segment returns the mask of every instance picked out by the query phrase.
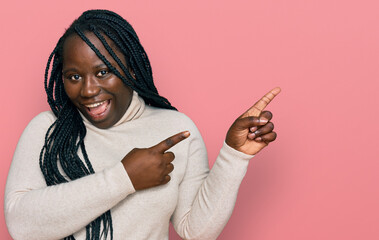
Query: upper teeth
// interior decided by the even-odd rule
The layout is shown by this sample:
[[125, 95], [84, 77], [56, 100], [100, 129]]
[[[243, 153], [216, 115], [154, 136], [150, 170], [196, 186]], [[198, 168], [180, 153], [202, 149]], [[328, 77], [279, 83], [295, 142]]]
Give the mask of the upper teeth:
[[86, 107], [91, 108], [97, 107], [101, 105], [106, 102], [106, 100], [101, 102], [95, 103], [93, 104], [85, 105]]

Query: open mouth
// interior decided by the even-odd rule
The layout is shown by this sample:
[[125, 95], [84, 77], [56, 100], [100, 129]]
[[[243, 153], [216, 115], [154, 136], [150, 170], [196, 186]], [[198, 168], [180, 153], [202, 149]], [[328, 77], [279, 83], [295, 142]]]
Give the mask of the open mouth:
[[104, 101], [92, 104], [84, 105], [87, 112], [92, 118], [98, 120], [106, 115], [107, 111], [109, 108], [110, 103], [110, 99]]

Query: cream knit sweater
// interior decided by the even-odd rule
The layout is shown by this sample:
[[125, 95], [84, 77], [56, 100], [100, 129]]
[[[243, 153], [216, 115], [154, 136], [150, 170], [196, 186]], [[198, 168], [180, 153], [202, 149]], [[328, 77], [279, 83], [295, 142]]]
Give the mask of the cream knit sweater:
[[[16, 149], [8, 176], [5, 194], [5, 214], [8, 230], [15, 240], [50, 239], [61, 239], [72, 234], [78, 240], [85, 239], [85, 226], [106, 211], [111, 209], [115, 240], [128, 239], [167, 239], [170, 220], [178, 234], [185, 239], [216, 239], [229, 219], [233, 210], [240, 184], [246, 172], [249, 160], [252, 156], [239, 152], [224, 144], [211, 171], [209, 171], [206, 148], [199, 132], [193, 122], [186, 116], [180, 112], [147, 106], [135, 91], [130, 106], [120, 121], [109, 129], [98, 129], [85, 119], [84, 120], [87, 131], [85, 142], [87, 153], [96, 173], [67, 183], [47, 187], [39, 166], [39, 156], [47, 129], [56, 119], [51, 111], [43, 112], [31, 121], [23, 132]], [[169, 150], [175, 153], [174, 167], [169, 184], [140, 191], [135, 190], [121, 162], [122, 158], [134, 148], [150, 147], [172, 135], [188, 129], [192, 135]]]

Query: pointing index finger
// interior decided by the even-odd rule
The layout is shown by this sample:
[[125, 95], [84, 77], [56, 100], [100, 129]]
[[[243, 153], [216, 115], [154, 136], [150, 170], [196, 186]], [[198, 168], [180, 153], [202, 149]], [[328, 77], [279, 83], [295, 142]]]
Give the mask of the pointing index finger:
[[154, 146], [152, 147], [154, 148], [159, 152], [163, 154], [166, 151], [183, 140], [190, 136], [190, 132], [189, 131], [186, 131], [179, 133], [172, 136], [166, 139]]
[[281, 90], [280, 87], [277, 87], [273, 89], [266, 94], [249, 109], [240, 117], [245, 117], [250, 116], [259, 117], [261, 113], [265, 108], [275, 97], [275, 96], [279, 94]]

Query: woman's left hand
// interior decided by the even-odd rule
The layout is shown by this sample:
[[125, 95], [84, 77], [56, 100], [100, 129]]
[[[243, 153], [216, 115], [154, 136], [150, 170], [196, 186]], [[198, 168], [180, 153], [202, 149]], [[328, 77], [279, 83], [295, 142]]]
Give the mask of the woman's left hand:
[[257, 153], [265, 147], [271, 142], [276, 139], [276, 134], [277, 133], [273, 132], [274, 126], [272, 122], [269, 121], [272, 119], [272, 113], [268, 111], [263, 111], [266, 106], [274, 99], [274, 97], [280, 93], [281, 89], [278, 87], [273, 89], [264, 96], [249, 109], [239, 117], [237, 118], [228, 131], [225, 142], [231, 147], [237, 150], [246, 154], [253, 155]]

